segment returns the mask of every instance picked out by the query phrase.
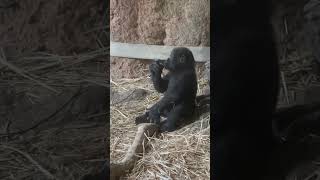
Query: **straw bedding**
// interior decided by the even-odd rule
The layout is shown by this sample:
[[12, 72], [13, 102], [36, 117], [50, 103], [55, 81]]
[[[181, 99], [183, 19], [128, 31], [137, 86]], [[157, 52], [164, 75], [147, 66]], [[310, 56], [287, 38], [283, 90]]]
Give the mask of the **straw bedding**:
[[[194, 123], [186, 126], [174, 132], [161, 134], [156, 137], [149, 137], [146, 147], [144, 147], [142, 157], [136, 162], [134, 167], [123, 179], [210, 179], [210, 132], [209, 123], [210, 117], [209, 113], [205, 113]], [[145, 91], [142, 97], [134, 98], [128, 98], [120, 103], [112, 103], [121, 100], [114, 99], [111, 92], [111, 111], [110, 148], [112, 161], [119, 161], [124, 157], [134, 138], [137, 128], [134, 122], [135, 117], [144, 112], [147, 107], [153, 105], [162, 96], [154, 91], [149, 77], [145, 76], [137, 79], [125, 79], [111, 80], [111, 90], [120, 94], [128, 94], [122, 95], [123, 99], [133, 94], [133, 90], [141, 89]], [[202, 93], [202, 88], [208, 83], [203, 78], [199, 82], [199, 93]]]

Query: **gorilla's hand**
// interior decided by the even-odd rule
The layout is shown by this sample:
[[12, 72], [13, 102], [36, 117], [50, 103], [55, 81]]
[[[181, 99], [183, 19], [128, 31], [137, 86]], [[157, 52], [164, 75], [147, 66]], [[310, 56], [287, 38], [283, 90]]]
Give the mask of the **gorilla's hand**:
[[149, 67], [150, 73], [152, 74], [150, 75], [154, 77], [157, 76], [161, 76], [162, 71], [164, 67], [160, 62], [161, 61], [157, 60], [156, 61], [152, 63]]

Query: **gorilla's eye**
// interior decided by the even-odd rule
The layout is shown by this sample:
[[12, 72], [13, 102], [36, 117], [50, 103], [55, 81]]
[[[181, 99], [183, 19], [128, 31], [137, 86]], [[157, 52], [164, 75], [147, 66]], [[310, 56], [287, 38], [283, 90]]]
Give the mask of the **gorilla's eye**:
[[185, 56], [183, 55], [182, 54], [180, 58], [179, 56], [179, 63], [184, 63], [185, 61]]

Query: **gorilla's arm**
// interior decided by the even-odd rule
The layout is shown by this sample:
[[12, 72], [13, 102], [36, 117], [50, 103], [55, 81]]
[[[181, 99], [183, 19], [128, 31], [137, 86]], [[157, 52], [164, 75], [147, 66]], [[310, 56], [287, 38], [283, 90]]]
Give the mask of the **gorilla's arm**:
[[164, 67], [156, 62], [154, 63], [152, 63], [149, 68], [151, 75], [151, 79], [153, 83], [154, 87], [158, 92], [163, 93], [167, 90], [170, 76], [170, 74], [165, 75], [162, 79], [161, 75], [162, 71], [163, 68]]

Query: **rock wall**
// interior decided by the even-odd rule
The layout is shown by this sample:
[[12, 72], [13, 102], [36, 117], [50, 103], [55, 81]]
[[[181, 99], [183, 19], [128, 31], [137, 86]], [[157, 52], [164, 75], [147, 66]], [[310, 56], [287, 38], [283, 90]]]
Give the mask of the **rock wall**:
[[[190, 0], [182, 0], [178, 1], [166, 0], [111, 0], [110, 9], [110, 29], [111, 33], [110, 40], [118, 42], [137, 43], [141, 43], [153, 45], [195, 46], [210, 46], [210, 0], [200, 0], [196, 1]], [[141, 61], [129, 60], [126, 58], [111, 57], [111, 68], [110, 70], [112, 78], [134, 78], [139, 76], [147, 71], [146, 65], [149, 61]]]

